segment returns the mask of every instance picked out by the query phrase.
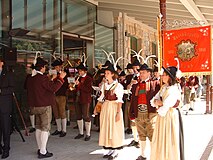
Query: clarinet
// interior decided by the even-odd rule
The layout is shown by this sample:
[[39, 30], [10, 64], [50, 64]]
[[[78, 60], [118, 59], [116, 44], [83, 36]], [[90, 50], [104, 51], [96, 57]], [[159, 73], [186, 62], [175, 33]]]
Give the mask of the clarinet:
[[[132, 84], [131, 83], [133, 79], [134, 81], [136, 77], [137, 79], [137, 74], [134, 74], [131, 80], [130, 85], [130, 90], [129, 88], [130, 92], [132, 88]], [[130, 97], [131, 93], [128, 93], [127, 101], [128, 100], [130, 100]]]

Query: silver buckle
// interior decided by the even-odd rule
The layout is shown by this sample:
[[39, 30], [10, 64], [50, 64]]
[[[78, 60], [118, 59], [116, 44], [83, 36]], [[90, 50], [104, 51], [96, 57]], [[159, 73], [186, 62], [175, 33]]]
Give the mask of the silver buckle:
[[143, 104], [139, 104], [141, 105], [138, 105], [138, 111], [143, 112], [147, 112], [147, 105]]

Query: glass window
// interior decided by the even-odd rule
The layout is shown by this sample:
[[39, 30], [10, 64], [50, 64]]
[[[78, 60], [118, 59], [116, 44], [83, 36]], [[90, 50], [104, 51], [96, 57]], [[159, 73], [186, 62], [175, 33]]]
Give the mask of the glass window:
[[46, 28], [49, 29], [53, 29], [53, 18], [54, 12], [53, 7], [54, 9], [53, 0], [46, 0]]
[[46, 5], [43, 2], [43, 0], [28, 0], [27, 13], [27, 21], [28, 29], [42, 29], [43, 27], [43, 5]]
[[94, 22], [96, 22], [96, 6], [82, 0], [74, 1], [63, 0], [63, 5], [62, 3], [63, 8], [62, 10], [63, 30], [68, 32], [91, 37], [94, 37]]
[[100, 64], [104, 64], [106, 60], [107, 57], [103, 51], [104, 50], [109, 53], [109, 52], [113, 52], [113, 30], [114, 29], [110, 28], [97, 24], [95, 24], [95, 63], [96, 65], [102, 63]]
[[46, 60], [50, 62], [52, 58], [52, 56], [51, 56], [53, 52], [52, 43], [50, 42], [49, 44], [45, 39], [42, 41], [37, 41], [29, 39], [25, 39], [13, 38], [13, 46], [17, 48], [17, 52], [18, 56], [17, 62], [23, 64], [28, 67], [32, 64], [36, 54], [36, 52], [40, 52], [42, 57]]
[[12, 28], [24, 28], [24, 0], [12, 0]]

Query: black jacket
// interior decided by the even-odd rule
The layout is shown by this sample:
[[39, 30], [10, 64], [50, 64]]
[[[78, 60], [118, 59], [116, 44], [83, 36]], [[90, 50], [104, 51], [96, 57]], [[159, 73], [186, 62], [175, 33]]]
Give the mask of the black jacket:
[[0, 76], [0, 112], [3, 113], [7, 113], [12, 111], [13, 95], [12, 95], [14, 91], [14, 85], [15, 87], [14, 80], [13, 72], [11, 72], [7, 71], [4, 67]]

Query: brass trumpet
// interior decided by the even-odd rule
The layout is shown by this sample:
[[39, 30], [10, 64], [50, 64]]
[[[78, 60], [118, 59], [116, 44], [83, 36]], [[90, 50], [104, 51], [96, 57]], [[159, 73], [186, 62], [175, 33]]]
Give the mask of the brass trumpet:
[[[76, 83], [73, 83], [69, 85], [69, 89], [72, 91], [75, 90]], [[77, 81], [78, 81], [80, 77], [78, 76], [76, 80]]]

